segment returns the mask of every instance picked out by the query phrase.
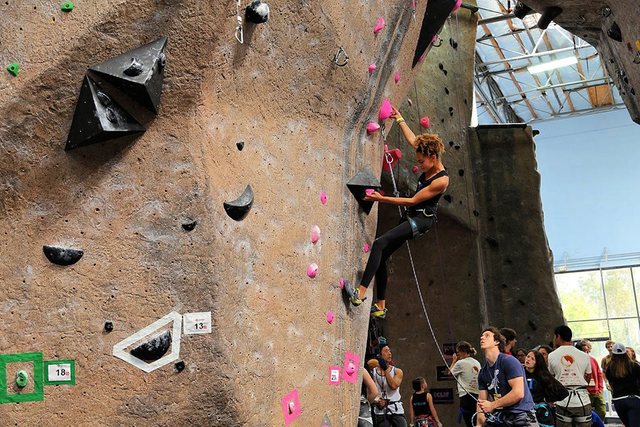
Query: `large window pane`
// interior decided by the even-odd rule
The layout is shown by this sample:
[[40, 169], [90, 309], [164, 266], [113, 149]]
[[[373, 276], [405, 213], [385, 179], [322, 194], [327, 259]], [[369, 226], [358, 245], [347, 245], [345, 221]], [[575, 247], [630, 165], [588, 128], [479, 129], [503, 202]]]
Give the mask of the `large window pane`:
[[606, 270], [602, 272], [608, 312], [609, 317], [616, 317], [637, 316], [636, 306], [635, 301], [630, 268], [620, 268], [622, 269]]
[[609, 331], [606, 320], [599, 320], [597, 321], [589, 321], [567, 322], [568, 326], [572, 329], [573, 340], [582, 339], [589, 339], [592, 341], [597, 341], [609, 338]]
[[620, 342], [628, 347], [632, 347], [637, 350], [639, 349], [640, 339], [640, 328], [637, 317], [632, 319], [612, 320], [609, 321], [611, 332], [611, 339], [617, 342]]
[[604, 297], [602, 291], [600, 272], [596, 270], [594, 271], [556, 274], [555, 277], [557, 292], [562, 306], [565, 318], [569, 321], [606, 318], [606, 312], [604, 304]]
[[633, 267], [632, 270], [632, 276], [635, 287], [636, 295], [636, 301], [639, 307], [640, 305], [640, 267]]

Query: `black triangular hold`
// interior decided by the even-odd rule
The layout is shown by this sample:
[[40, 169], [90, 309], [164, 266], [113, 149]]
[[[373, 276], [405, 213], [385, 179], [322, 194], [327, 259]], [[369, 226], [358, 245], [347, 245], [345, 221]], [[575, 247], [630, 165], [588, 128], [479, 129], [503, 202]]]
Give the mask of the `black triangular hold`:
[[558, 16], [562, 13], [563, 9], [557, 6], [547, 6], [543, 11], [539, 19], [537, 24], [539, 28], [543, 30], [547, 29], [548, 25]]
[[613, 22], [607, 31], [607, 35], [612, 39], [618, 42], [622, 42], [622, 35], [621, 30], [619, 26], [616, 22]]
[[172, 342], [172, 337], [170, 331], [166, 331], [161, 334], [146, 342], [136, 347], [130, 351], [131, 355], [139, 359], [146, 361], [155, 361], [161, 358], [168, 350]]
[[252, 188], [248, 184], [244, 191], [240, 197], [232, 201], [228, 202], [224, 202], [224, 208], [228, 216], [236, 221], [240, 221], [244, 219], [248, 214], [252, 206], [254, 198], [254, 194]]
[[419, 62], [436, 35], [443, 26], [447, 18], [451, 13], [456, 4], [456, 0], [428, 0], [426, 9], [413, 59], [412, 68]]
[[64, 266], [68, 266], [76, 263], [83, 256], [84, 252], [80, 249], [66, 248], [45, 245], [43, 247], [43, 251], [48, 260], [53, 263], [59, 265]]
[[144, 127], [106, 94], [100, 91], [89, 77], [85, 76], [78, 100], [65, 148], [67, 150], [128, 135], [141, 133], [145, 131]]
[[144, 107], [157, 114], [159, 110], [160, 100], [162, 92], [166, 59], [164, 51], [167, 43], [167, 37], [162, 37], [152, 42], [112, 58], [102, 63], [93, 66], [88, 69], [110, 83], [134, 99], [141, 103]]
[[374, 202], [364, 200], [365, 194], [365, 190], [368, 189], [380, 190], [381, 186], [379, 181], [373, 174], [369, 168], [365, 168], [359, 172], [346, 184], [350, 191], [354, 196], [360, 206], [366, 214], [369, 214]]

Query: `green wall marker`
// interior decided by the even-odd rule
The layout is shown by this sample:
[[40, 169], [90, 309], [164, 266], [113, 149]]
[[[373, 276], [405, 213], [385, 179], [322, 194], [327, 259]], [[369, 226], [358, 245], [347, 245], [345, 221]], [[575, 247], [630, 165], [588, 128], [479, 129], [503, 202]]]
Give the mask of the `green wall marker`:
[[[32, 353], [25, 353], [0, 355], [0, 404], [9, 403], [35, 401], [44, 401], [43, 368], [43, 354], [40, 352], [34, 352]], [[8, 393], [7, 388], [7, 364], [12, 363], [24, 363], [27, 362], [32, 362], [33, 366], [33, 376], [34, 388], [31, 393]]]
[[17, 78], [19, 71], [20, 67], [18, 63], [12, 63], [7, 66], [7, 71], [14, 76], [16, 76]]
[[63, 2], [61, 5], [61, 10], [65, 12], [70, 12], [73, 10], [74, 6], [74, 5], [72, 2], [68, 1], [67, 2]]
[[29, 380], [29, 376], [26, 370], [20, 370], [16, 373], [16, 377], [15, 382], [18, 387], [23, 388], [27, 385], [28, 385]]
[[76, 385], [75, 374], [75, 360], [51, 360], [49, 361], [44, 361], [44, 385]]

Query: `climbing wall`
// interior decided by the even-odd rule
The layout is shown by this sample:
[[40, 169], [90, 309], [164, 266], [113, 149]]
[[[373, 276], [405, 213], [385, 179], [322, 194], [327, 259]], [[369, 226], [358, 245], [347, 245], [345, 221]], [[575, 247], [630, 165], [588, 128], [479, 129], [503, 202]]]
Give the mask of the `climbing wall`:
[[542, 18], [554, 16], [553, 21], [564, 28], [595, 46], [602, 57], [609, 75], [615, 83], [633, 120], [640, 125], [640, 28], [637, 21], [640, 16], [640, 3], [636, 0], [622, 0], [615, 2], [610, 2], [602, 0], [591, 1], [577, 0], [567, 0], [560, 2], [556, 0], [526, 0], [525, 4], [541, 14]]
[[[397, 365], [403, 369], [405, 379], [400, 389], [405, 406], [409, 404], [412, 378], [423, 375], [439, 403], [435, 406], [444, 425], [455, 424], [458, 413], [457, 385], [447, 374], [441, 351], [449, 364], [454, 344], [462, 339], [468, 341], [479, 351], [480, 330], [486, 325], [509, 326], [518, 331], [518, 346], [530, 347], [549, 341], [549, 332], [562, 321], [562, 312], [554, 289], [551, 257], [544, 232], [533, 141], [529, 130], [522, 126], [468, 128], [471, 119], [473, 63], [477, 16], [462, 10], [448, 20], [441, 34], [442, 46], [432, 49], [400, 109], [412, 129], [439, 133], [445, 143], [443, 162], [449, 171], [450, 185], [440, 204], [438, 222], [434, 229], [410, 244], [412, 257], [420, 287], [419, 294], [407, 249], [403, 246], [391, 259], [387, 304], [389, 311], [385, 320], [380, 323], [391, 346]], [[388, 138], [390, 148], [403, 147], [405, 155], [394, 170], [402, 193], [412, 194], [419, 174], [412, 169], [416, 159], [395, 129]], [[384, 206], [379, 209], [379, 235], [398, 223], [398, 209]], [[385, 191], [393, 191], [390, 176], [386, 171], [381, 177]], [[428, 118], [430, 128], [423, 126]]]
[[345, 185], [365, 169], [379, 179], [383, 147], [380, 131], [367, 135], [367, 123], [376, 122], [383, 99], [400, 104], [422, 66], [413, 67], [427, 2], [387, 1], [269, 1], [268, 21], [260, 1], [246, 14], [247, 2], [104, 0], [54, 3], [35, 0], [9, 0], [0, 4], [0, 61], [7, 69], [0, 77], [0, 221], [3, 237], [0, 243], [0, 313], [3, 329], [0, 339], [0, 409], [3, 425], [36, 424], [46, 419], [50, 425], [354, 425], [369, 306], [351, 309], [341, 295], [340, 278], [354, 281], [366, 258], [362, 245], [373, 240], [378, 211], [366, 214]]

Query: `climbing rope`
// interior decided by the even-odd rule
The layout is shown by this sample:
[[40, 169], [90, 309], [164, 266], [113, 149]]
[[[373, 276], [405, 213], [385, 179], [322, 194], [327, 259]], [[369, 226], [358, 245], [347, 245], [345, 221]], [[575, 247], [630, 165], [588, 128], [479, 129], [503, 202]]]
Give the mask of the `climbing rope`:
[[[410, 246], [408, 239], [406, 243], [413, 275], [416, 286], [424, 315], [427, 322], [428, 327], [441, 359], [447, 368], [448, 370], [450, 366], [447, 362], [445, 356], [437, 339], [425, 304], [423, 295], [420, 286]], [[392, 164], [393, 158], [389, 152], [385, 150], [385, 160], [389, 166], [390, 174], [394, 191], [394, 196], [399, 197], [399, 191], [396, 182]], [[454, 376], [454, 378], [460, 387], [473, 397], [466, 389], [462, 383]], [[402, 210], [400, 206], [397, 207], [401, 216], [402, 216]], [[436, 244], [439, 250], [439, 242], [436, 240]], [[440, 264], [442, 269], [442, 257], [440, 259]], [[436, 239], [437, 239], [437, 229], [436, 231]], [[438, 251], [441, 257], [440, 250]]]

